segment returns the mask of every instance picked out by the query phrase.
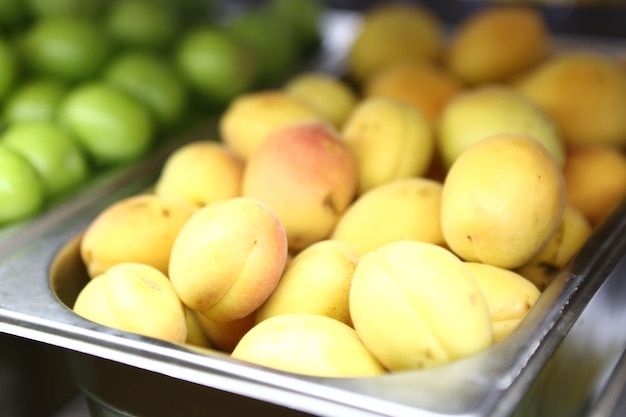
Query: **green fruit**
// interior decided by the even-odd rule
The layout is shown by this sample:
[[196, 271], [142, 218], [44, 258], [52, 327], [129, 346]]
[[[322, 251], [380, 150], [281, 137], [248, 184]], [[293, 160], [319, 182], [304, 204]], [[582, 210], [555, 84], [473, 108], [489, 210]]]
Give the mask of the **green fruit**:
[[177, 72], [162, 58], [149, 52], [126, 52], [112, 61], [105, 70], [104, 78], [109, 82], [144, 104], [152, 113], [159, 126], [170, 127], [180, 122], [187, 103], [187, 91], [185, 83]]
[[262, 10], [253, 9], [239, 14], [229, 23], [229, 28], [251, 47], [258, 59], [261, 83], [274, 83], [280, 81], [294, 69], [299, 57], [299, 46], [296, 39], [290, 35], [291, 31], [289, 26], [275, 15]]
[[224, 105], [236, 96], [248, 90], [255, 84], [258, 74], [258, 67], [253, 54], [246, 45], [226, 30], [213, 27], [204, 26], [195, 28], [188, 32], [177, 46], [176, 55], [178, 67], [187, 83], [198, 93], [212, 104]]
[[10, 124], [15, 122], [31, 120], [44, 121], [54, 121], [57, 107], [67, 89], [66, 85], [60, 81], [48, 79], [32, 79], [18, 86], [7, 99], [4, 107], [2, 116], [4, 123]]
[[92, 16], [101, 10], [104, 0], [26, 0], [31, 13], [38, 18], [53, 15], [81, 15]]
[[26, 22], [27, 12], [23, 0], [0, 0], [0, 28], [5, 29], [14, 29], [19, 28]]
[[29, 218], [36, 214], [42, 209], [45, 198], [43, 186], [35, 170], [26, 159], [0, 142], [0, 224], [6, 224]]
[[47, 197], [54, 197], [76, 186], [86, 180], [88, 176], [88, 165], [85, 157], [78, 146], [65, 131], [52, 122], [27, 121], [13, 124], [0, 136], [0, 141], [5, 145], [21, 155], [33, 166], [40, 178]]
[[26, 32], [22, 41], [22, 53], [26, 65], [36, 73], [68, 81], [80, 81], [94, 76], [102, 66], [109, 55], [110, 49], [110, 42], [104, 32], [92, 21], [84, 17], [64, 15], [44, 17], [38, 20], [33, 27]]
[[90, 156], [103, 165], [132, 161], [137, 159], [147, 153], [153, 141], [154, 127], [150, 112], [145, 106], [117, 88], [105, 82], [93, 82], [83, 84], [71, 90], [59, 106], [59, 122], [68, 130]]
[[153, 49], [158, 49], [168, 46], [179, 30], [179, 23], [174, 8], [162, 1], [146, 0], [118, 0], [111, 7], [105, 23], [107, 29], [111, 36], [120, 44], [127, 47], [137, 47]]
[[8, 45], [4, 39], [0, 39], [0, 101], [3, 101], [16, 81], [17, 63], [13, 49]]
[[191, 24], [201, 22], [212, 21], [215, 17], [219, 15], [218, 9], [224, 1], [216, 0], [161, 0], [167, 3], [174, 4], [178, 9], [181, 21], [187, 22]]
[[320, 21], [324, 10], [322, 0], [269, 0], [267, 8], [292, 25], [300, 41], [304, 51], [311, 51], [318, 48], [321, 40], [320, 33]]

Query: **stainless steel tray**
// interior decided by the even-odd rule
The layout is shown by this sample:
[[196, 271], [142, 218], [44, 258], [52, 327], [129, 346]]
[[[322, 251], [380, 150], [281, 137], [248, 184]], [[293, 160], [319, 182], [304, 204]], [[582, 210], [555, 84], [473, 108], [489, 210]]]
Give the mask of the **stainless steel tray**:
[[517, 410], [515, 416], [550, 417], [620, 417], [626, 414], [626, 258], [625, 256], [607, 278], [597, 292], [586, 305], [584, 309], [572, 327], [526, 393]]
[[[88, 394], [100, 397], [104, 388], [112, 394], [107, 403], [119, 398], [119, 391], [133, 391], [139, 407], [156, 393], [162, 398], [170, 398], [165, 387], [180, 386], [175, 398], [186, 398], [183, 415], [203, 415], [212, 402], [210, 392], [222, 400], [233, 394], [232, 403], [241, 405], [244, 398], [317, 415], [410, 416], [460, 415], [505, 416], [511, 413], [590, 300], [626, 253], [626, 241], [622, 237], [626, 229], [626, 206], [621, 206], [592, 237], [578, 255], [546, 290], [517, 331], [497, 345], [475, 356], [435, 369], [403, 372], [374, 378], [338, 379], [297, 376], [240, 362], [218, 352], [199, 352], [185, 346], [171, 344], [100, 326], [76, 316], [64, 303], [70, 306], [86, 277], [77, 252], [76, 239], [96, 214], [113, 201], [140, 191], [154, 180], [159, 164], [146, 164], [136, 166], [136, 171], [124, 178], [119, 187], [102, 198], [85, 205], [68, 206], [64, 216], [35, 240], [4, 257], [0, 272], [0, 280], [3, 284], [0, 293], [0, 331], [56, 345], [78, 353], [78, 379]], [[135, 395], [153, 389], [152, 396]], [[129, 382], [145, 389], [124, 386]], [[217, 395], [221, 390], [231, 394]]]
[[[395, 416], [510, 416], [532, 391], [533, 385], [596, 293], [605, 284], [626, 253], [626, 202], [599, 228], [576, 256], [545, 291], [516, 331], [502, 342], [475, 356], [433, 369], [401, 372], [372, 378], [328, 378], [301, 376], [240, 362], [216, 351], [199, 351], [188, 346], [172, 344], [101, 326], [83, 319], [72, 312], [69, 307], [87, 278], [77, 252], [77, 239], [97, 214], [114, 201], [141, 191], [154, 182], [168, 153], [164, 151], [118, 174], [92, 191], [70, 202], [23, 231], [0, 243], [0, 331], [63, 348], [68, 353], [76, 380], [89, 399], [93, 416], [171, 416], [244, 415]], [[329, 16], [328, 26], [335, 28], [327, 33], [345, 47], [350, 28]], [[184, 139], [215, 136], [215, 123], [210, 123]], [[344, 52], [339, 49], [319, 66], [330, 65]], [[626, 335], [621, 335], [621, 342], [626, 343]]]

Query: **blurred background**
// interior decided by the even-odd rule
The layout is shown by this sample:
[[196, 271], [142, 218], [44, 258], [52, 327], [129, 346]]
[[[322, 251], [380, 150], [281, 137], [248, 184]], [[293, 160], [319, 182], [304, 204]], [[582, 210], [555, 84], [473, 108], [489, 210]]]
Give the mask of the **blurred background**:
[[[563, 33], [597, 36], [626, 37], [626, 1], [622, 0], [502, 0], [489, 1], [468, 0], [404, 0], [423, 4], [432, 9], [446, 21], [451, 24], [457, 23], [473, 12], [488, 5], [500, 4], [505, 5], [520, 5], [538, 7], [544, 12], [550, 28], [555, 31]], [[328, 7], [345, 9], [360, 10], [380, 4], [389, 2], [378, 0], [327, 0]]]

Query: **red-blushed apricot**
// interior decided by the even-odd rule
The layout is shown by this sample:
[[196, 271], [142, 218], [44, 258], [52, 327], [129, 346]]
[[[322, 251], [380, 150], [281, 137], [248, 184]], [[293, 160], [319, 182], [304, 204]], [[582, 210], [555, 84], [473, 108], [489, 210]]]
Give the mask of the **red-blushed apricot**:
[[290, 251], [297, 252], [314, 243], [328, 237], [339, 218], [344, 212], [355, 196], [357, 184], [356, 166], [353, 157], [344, 141], [340, 137], [337, 131], [328, 124], [319, 122], [298, 124], [277, 131], [265, 140], [248, 159], [244, 173], [242, 196], [261, 200], [275, 211], [286, 230]]
[[284, 228], [273, 210], [259, 200], [239, 197], [213, 203], [195, 212], [182, 228], [173, 245], [169, 266], [169, 276], [177, 293], [186, 306], [215, 321], [232, 321], [249, 315], [263, 303], [275, 288], [283, 272], [287, 257], [287, 237]]
[[239, 156], [246, 161], [260, 144], [273, 132], [290, 125], [306, 122], [326, 120], [310, 104], [298, 97], [284, 90], [265, 90], [246, 93], [235, 98], [226, 109], [219, 121], [219, 133], [223, 142]]

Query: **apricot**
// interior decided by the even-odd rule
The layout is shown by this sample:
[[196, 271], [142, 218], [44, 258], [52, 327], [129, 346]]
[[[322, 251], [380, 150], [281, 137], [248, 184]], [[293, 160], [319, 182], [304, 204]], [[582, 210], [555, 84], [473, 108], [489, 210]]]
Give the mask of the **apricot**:
[[443, 233], [448, 247], [464, 260], [485, 263], [504, 268], [516, 268], [526, 263], [542, 250], [560, 226], [566, 205], [565, 184], [561, 170], [543, 146], [530, 137], [516, 134], [502, 134], [483, 139], [470, 147], [456, 159], [449, 171], [443, 186], [441, 221]]
[[567, 190], [567, 199], [568, 203], [580, 210], [594, 227], [598, 226], [608, 215], [612, 213], [626, 195], [626, 158], [621, 149], [609, 146], [578, 146], [568, 148], [566, 163], [563, 171]]
[[88, 273], [92, 278], [103, 273], [116, 264], [127, 262], [136, 262], [152, 266], [167, 275], [171, 251], [177, 235], [193, 212], [187, 205], [152, 194], [142, 194], [122, 199], [105, 208], [88, 226], [81, 240], [80, 253]]
[[219, 321], [213, 320], [205, 316], [198, 312], [195, 312], [194, 316], [200, 328], [212, 347], [224, 352], [230, 353], [235, 347], [241, 339], [255, 324], [256, 313], [254, 312], [242, 318], [229, 321]]
[[264, 304], [259, 309], [255, 315], [258, 322], [277, 315], [291, 313], [310, 313], [323, 315], [335, 319], [348, 325], [352, 324], [349, 311], [349, 294], [353, 274], [361, 255], [360, 251], [352, 244], [335, 240], [324, 240], [312, 244], [296, 255], [289, 263], [277, 287]]
[[348, 208], [337, 224], [332, 235], [333, 239], [350, 243], [364, 253], [373, 251], [386, 244], [402, 240], [411, 240], [427, 242], [435, 244], [444, 244], [444, 238], [440, 223], [441, 217], [441, 200], [443, 185], [436, 181], [424, 178], [415, 177], [395, 180], [372, 189], [357, 198]]
[[526, 316], [541, 294], [539, 290], [533, 283], [517, 273], [510, 270], [482, 263], [467, 262], [466, 265], [472, 274], [487, 302], [493, 323], [494, 337], [494, 342], [500, 341], [512, 333]]
[[172, 153], [167, 159], [155, 184], [154, 193], [159, 196], [176, 200], [189, 205], [195, 210], [217, 201], [233, 198], [240, 196], [244, 165], [244, 162], [222, 143], [206, 140], [192, 142], [182, 146]]
[[488, 7], [476, 12], [461, 23], [452, 36], [447, 56], [448, 67], [460, 78], [470, 84], [501, 82], [509, 80], [535, 66], [547, 55], [550, 44], [549, 32], [542, 13], [534, 8], [505, 6], [503, 7]]
[[244, 335], [231, 354], [233, 358], [284, 371], [306, 375], [330, 377], [364, 377], [384, 374], [385, 370], [366, 348], [357, 335], [354, 329], [343, 323], [325, 316], [307, 313], [293, 313], [275, 316], [260, 322]]
[[271, 135], [249, 158], [244, 173], [242, 196], [261, 200], [275, 211], [286, 231], [290, 250], [295, 253], [316, 242], [327, 238], [331, 233], [336, 223], [355, 196], [357, 184], [356, 164], [348, 148], [334, 128], [327, 123], [318, 123], [297, 124], [280, 130]]
[[590, 236], [593, 230], [592, 225], [582, 212], [570, 204], [567, 203], [562, 221], [560, 226], [548, 243], [540, 252], [527, 263], [515, 271], [530, 281], [542, 292], [553, 281], [556, 276], [582, 247], [586, 242]]
[[408, 3], [394, 3], [390, 4], [382, 4], [366, 11], [364, 16], [346, 56], [346, 64], [349, 75], [357, 81], [363, 81], [388, 65], [400, 60], [412, 58], [432, 61], [438, 59], [442, 52], [444, 43], [444, 34], [443, 25], [438, 16], [426, 8], [419, 5]]
[[196, 316], [196, 312], [192, 310], [185, 306], [185, 312], [187, 331], [187, 336], [185, 342], [188, 345], [203, 348], [211, 348], [213, 347], [198, 319]]
[[626, 112], [626, 72], [616, 61], [607, 55], [587, 50], [562, 52], [552, 57], [521, 79], [516, 85], [521, 92], [540, 105], [553, 119], [561, 133], [562, 138], [567, 145], [574, 146], [598, 144], [622, 146], [626, 144], [626, 120], [623, 116]]
[[218, 128], [221, 139], [234, 153], [244, 160], [247, 160], [260, 144], [273, 132], [290, 125], [316, 121], [327, 121], [313, 107], [303, 100], [284, 90], [267, 90], [251, 92], [239, 95], [232, 100], [220, 118]]
[[336, 76], [320, 72], [307, 72], [298, 75], [287, 81], [284, 87], [285, 90], [306, 102], [312, 107], [336, 128], [340, 128], [359, 100], [357, 94], [349, 84]]
[[446, 249], [429, 243], [413, 241], [401, 241], [388, 244], [364, 255], [358, 265], [354, 274], [350, 296], [350, 311], [356, 332], [367, 348], [389, 371], [395, 371], [433, 367], [475, 354], [489, 347], [493, 341], [492, 321], [487, 303], [469, 270], [459, 258]]
[[365, 97], [379, 96], [396, 99], [413, 105], [421, 111], [431, 125], [435, 125], [441, 113], [448, 102], [465, 88], [463, 83], [446, 69], [424, 60], [405, 60], [388, 65], [379, 71], [365, 82], [363, 88]]
[[176, 292], [187, 307], [217, 321], [232, 321], [249, 315], [263, 303], [275, 288], [283, 272], [287, 256], [287, 242], [285, 230], [274, 212], [266, 204], [251, 198], [238, 197], [213, 203], [195, 212], [179, 232], [172, 248], [169, 266], [169, 276]]
[[511, 87], [503, 85], [483, 85], [460, 93], [456, 98], [449, 102], [443, 111], [438, 123], [436, 131], [438, 148], [445, 167], [449, 168], [457, 157], [468, 147], [484, 138], [498, 134], [509, 133], [525, 134], [535, 139], [545, 147], [558, 165], [562, 167], [565, 159], [565, 147], [554, 122], [544, 110], [533, 101]]
[[393, 99], [382, 97], [369, 97], [359, 102], [341, 130], [342, 137], [348, 146], [356, 161], [358, 176], [358, 194], [362, 194], [368, 190], [396, 179], [423, 175], [428, 171], [434, 155], [435, 141], [433, 130], [420, 110], [409, 104]]
[[187, 337], [187, 325], [184, 307], [166, 276], [158, 270], [150, 266], [137, 263], [122, 263], [116, 265], [89, 281], [79, 294], [73, 307], [74, 312], [87, 319], [105, 326], [176, 343], [184, 343]]

